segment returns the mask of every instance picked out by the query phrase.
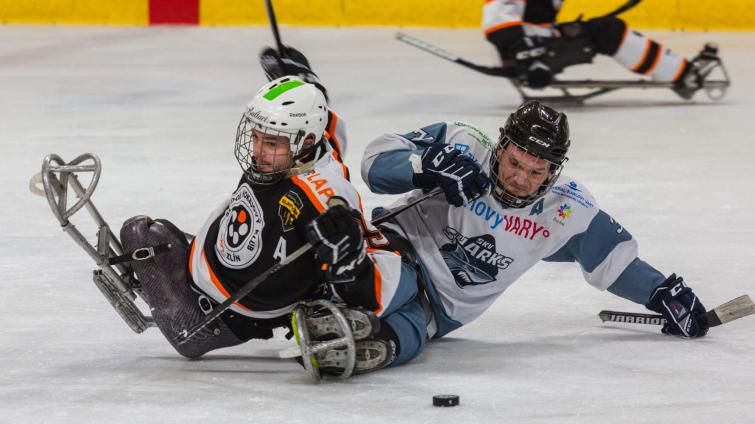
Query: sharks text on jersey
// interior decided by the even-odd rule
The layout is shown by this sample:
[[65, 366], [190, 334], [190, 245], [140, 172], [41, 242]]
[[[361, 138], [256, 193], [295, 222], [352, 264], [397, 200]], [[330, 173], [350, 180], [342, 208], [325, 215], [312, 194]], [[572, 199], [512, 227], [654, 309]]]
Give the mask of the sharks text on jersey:
[[514, 259], [497, 252], [494, 237], [489, 234], [477, 236], [465, 236], [456, 229], [448, 226], [442, 231], [444, 235], [450, 242], [443, 245], [440, 250], [444, 261], [454, 277], [455, 281], [460, 288], [471, 285], [487, 284], [494, 281], [498, 271], [508, 268]]

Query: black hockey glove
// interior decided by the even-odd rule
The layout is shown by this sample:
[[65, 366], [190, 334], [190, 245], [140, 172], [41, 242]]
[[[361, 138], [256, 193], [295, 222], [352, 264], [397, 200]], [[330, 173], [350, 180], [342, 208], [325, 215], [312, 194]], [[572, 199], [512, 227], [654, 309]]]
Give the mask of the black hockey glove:
[[512, 63], [522, 84], [534, 88], [543, 88], [551, 84], [554, 76], [560, 73], [567, 67], [578, 64], [591, 63], [596, 53], [596, 47], [582, 21], [575, 21], [558, 25], [556, 29], [557, 33], [554, 37], [525, 37], [511, 46], [509, 56], [503, 60]]
[[458, 207], [467, 204], [485, 194], [491, 181], [482, 171], [479, 164], [471, 157], [463, 154], [451, 145], [436, 143], [425, 149], [421, 157], [421, 172], [413, 174], [413, 183], [416, 188], [431, 189], [437, 186], [443, 190], [448, 203]]
[[517, 72], [519, 81], [524, 85], [534, 88], [545, 88], [552, 80], [555, 72], [551, 69], [548, 55], [553, 39], [549, 37], [524, 37], [512, 45], [509, 51], [510, 52], [506, 62], [513, 62], [515, 68]]
[[661, 330], [665, 334], [687, 337], [704, 337], [709, 328], [700, 325], [697, 318], [707, 311], [690, 288], [684, 282], [682, 278], [672, 274], [654, 290], [646, 307], [663, 315], [667, 322]]
[[260, 54], [260, 63], [267, 78], [270, 81], [289, 75], [298, 76], [303, 80], [316, 86], [328, 100], [327, 90], [313, 71], [306, 57], [299, 51], [292, 47], [285, 46], [286, 52], [281, 56], [278, 51], [270, 47], [264, 48]]
[[329, 208], [308, 225], [306, 236], [308, 241], [314, 248], [316, 261], [318, 261], [325, 281], [329, 283], [347, 283], [356, 281], [358, 277], [371, 268], [372, 263], [366, 256], [366, 249], [361, 226], [357, 220], [360, 215], [358, 211], [342, 205], [337, 205]]
[[580, 19], [573, 21], [569, 22], [559, 23], [554, 26], [555, 29], [561, 37], [566, 39], [583, 38], [589, 36], [589, 32], [585, 26], [585, 22], [581, 20], [581, 16]]

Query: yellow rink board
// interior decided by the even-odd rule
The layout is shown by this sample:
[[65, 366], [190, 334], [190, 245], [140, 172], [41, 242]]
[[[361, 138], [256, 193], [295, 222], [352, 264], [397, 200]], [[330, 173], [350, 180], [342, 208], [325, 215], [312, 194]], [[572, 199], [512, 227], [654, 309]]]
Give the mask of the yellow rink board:
[[[386, 25], [467, 28], [479, 27], [483, 0], [273, 0], [281, 24], [321, 26]], [[755, 30], [755, 0], [644, 0], [636, 8], [621, 16], [634, 27], [641, 28], [685, 30]], [[0, 23], [146, 25], [149, 21], [149, 0], [0, 0]], [[263, 0], [200, 0], [200, 24], [205, 25], [265, 25], [267, 21]], [[604, 14], [623, 4], [623, 0], [565, 0], [565, 5], [559, 17], [560, 22], [570, 20], [582, 13], [586, 19]]]
[[148, 0], [0, 0], [0, 22], [7, 24], [82, 24], [91, 25], [95, 24], [114, 25], [147, 25], [149, 4]]

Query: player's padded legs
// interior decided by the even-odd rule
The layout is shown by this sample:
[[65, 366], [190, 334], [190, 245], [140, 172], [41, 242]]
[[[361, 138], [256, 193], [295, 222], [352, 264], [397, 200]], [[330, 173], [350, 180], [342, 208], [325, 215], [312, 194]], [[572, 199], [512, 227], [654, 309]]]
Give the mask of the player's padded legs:
[[426, 315], [418, 299], [404, 305], [394, 312], [387, 316], [382, 318], [382, 327], [388, 326], [394, 332], [396, 339], [396, 356], [390, 366], [406, 363], [417, 357], [424, 348], [427, 338], [427, 332]]
[[583, 22], [584, 28], [595, 45], [597, 53], [611, 56], [615, 54], [624, 38], [624, 34], [627, 29], [626, 23], [621, 19], [614, 17], [603, 17], [593, 19]]
[[[200, 295], [190, 288], [188, 269], [189, 246], [183, 233], [167, 220], [153, 220], [146, 216], [136, 216], [126, 221], [121, 228], [120, 236], [125, 251], [132, 251], [136, 249], [170, 243], [171, 247], [167, 252], [145, 260], [130, 262], [133, 268], [151, 307], [152, 315], [158, 327], [179, 354], [189, 358], [194, 358], [214, 349], [236, 345], [243, 342], [227, 326], [222, 320], [217, 320], [212, 324], [203, 329], [183, 344], [178, 345], [174, 341], [179, 332], [202, 320], [205, 314], [200, 306]], [[202, 299], [207, 302], [207, 298]]]
[[614, 17], [608, 17], [590, 20], [585, 23], [597, 47], [598, 52], [612, 57], [620, 64], [631, 71], [640, 74], [649, 76], [656, 81], [670, 82], [678, 79], [686, 67], [687, 61], [661, 44], [628, 27], [621, 19]]

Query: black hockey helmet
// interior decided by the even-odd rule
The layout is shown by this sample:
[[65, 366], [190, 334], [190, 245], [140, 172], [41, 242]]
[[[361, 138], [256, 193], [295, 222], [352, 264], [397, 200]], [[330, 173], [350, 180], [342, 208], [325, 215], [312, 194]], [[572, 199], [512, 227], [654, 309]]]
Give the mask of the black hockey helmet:
[[[519, 208], [531, 204], [545, 193], [554, 184], [567, 160], [566, 154], [570, 145], [568, 120], [567, 115], [537, 101], [531, 100], [523, 103], [514, 113], [510, 114], [503, 128], [500, 129], [500, 137], [490, 157], [490, 177], [493, 184], [495, 197], [505, 206]], [[505, 151], [509, 144], [513, 144], [520, 149], [531, 155], [550, 162], [550, 174], [534, 192], [526, 196], [518, 196], [506, 191], [505, 183], [499, 177], [500, 156]]]

